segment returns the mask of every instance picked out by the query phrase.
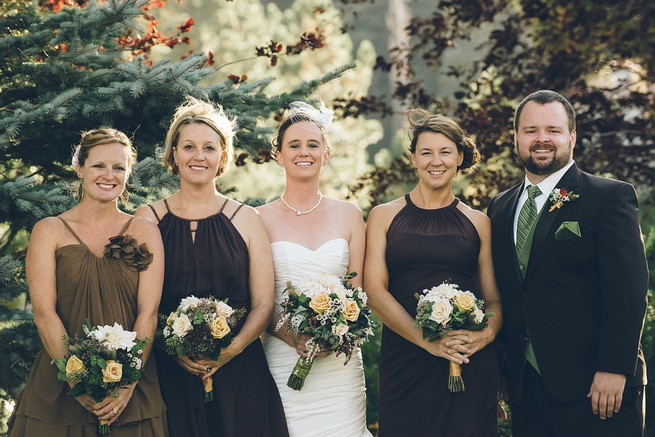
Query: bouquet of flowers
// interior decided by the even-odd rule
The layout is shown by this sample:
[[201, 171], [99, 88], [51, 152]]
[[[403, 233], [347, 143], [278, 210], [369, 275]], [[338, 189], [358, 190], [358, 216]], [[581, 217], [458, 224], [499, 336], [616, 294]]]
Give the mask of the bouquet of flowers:
[[[233, 337], [230, 333], [236, 327], [238, 320], [246, 313], [244, 308], [236, 310], [227, 304], [227, 298], [223, 302], [212, 297], [198, 298], [192, 295], [182, 299], [176, 311], [172, 312], [167, 316], [162, 314], [160, 316], [167, 353], [175, 357], [185, 356], [217, 360], [222, 348], [226, 348], [231, 344]], [[212, 378], [203, 379], [205, 402], [213, 401], [213, 385]]]
[[361, 288], [354, 289], [347, 281], [357, 275], [353, 271], [342, 279], [333, 275], [323, 274], [315, 275], [296, 285], [288, 282], [285, 290], [289, 298], [282, 303], [281, 318], [275, 329], [279, 330], [284, 324], [296, 334], [305, 333], [312, 337], [307, 341], [308, 357], [299, 357], [286, 384], [294, 390], [301, 390], [317, 353], [323, 351], [341, 353], [345, 355], [345, 366], [351, 358], [354, 348], [362, 345], [372, 333], [377, 324], [370, 319], [370, 309], [366, 306], [367, 296]]
[[[108, 396], [117, 397], [120, 389], [139, 380], [143, 372], [142, 354], [145, 347], [152, 339], [148, 338], [136, 340], [136, 332], [126, 330], [119, 324], [100, 326], [92, 329], [88, 319], [83, 326], [84, 335], [80, 334], [75, 337], [63, 336], [63, 341], [66, 348], [65, 358], [56, 358], [52, 361], [58, 368], [58, 380], [63, 381], [71, 381], [76, 383], [67, 393], [77, 398], [87, 393], [98, 403]], [[108, 421], [100, 420], [99, 427], [99, 434], [105, 434], [109, 433]]]
[[[449, 331], [462, 329], [469, 330], [480, 330], [486, 328], [488, 319], [494, 313], [484, 313], [484, 300], [476, 298], [474, 294], [469, 291], [461, 291], [458, 285], [445, 282], [438, 286], [423, 290], [422, 294], [417, 294], [418, 303], [414, 326], [418, 328], [422, 328], [423, 338], [432, 341], [439, 338], [443, 338]], [[449, 376], [448, 387], [450, 392], [460, 392], [466, 390], [461, 374], [461, 365], [449, 361]]]

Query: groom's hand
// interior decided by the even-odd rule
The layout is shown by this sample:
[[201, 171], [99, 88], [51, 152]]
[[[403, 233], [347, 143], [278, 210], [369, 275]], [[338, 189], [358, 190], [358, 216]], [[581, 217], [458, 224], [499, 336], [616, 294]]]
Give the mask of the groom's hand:
[[613, 413], [618, 413], [621, 407], [622, 401], [622, 397], [626, 380], [626, 375], [598, 371], [595, 375], [589, 392], [587, 397], [591, 399], [591, 404], [593, 413], [599, 416], [601, 420], [612, 417]]

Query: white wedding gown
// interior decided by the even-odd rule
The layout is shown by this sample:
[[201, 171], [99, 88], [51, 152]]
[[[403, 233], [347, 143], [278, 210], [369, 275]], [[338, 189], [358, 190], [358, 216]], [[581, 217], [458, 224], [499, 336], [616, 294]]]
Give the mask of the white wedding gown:
[[[264, 337], [264, 349], [271, 373], [277, 384], [285, 411], [290, 437], [372, 437], [366, 427], [366, 406], [365, 383], [361, 350], [356, 348], [349, 363], [344, 366], [345, 356], [332, 354], [315, 360], [302, 388], [299, 392], [287, 386], [287, 380], [299, 356], [294, 348], [278, 338], [269, 334]], [[315, 251], [298, 244], [286, 241], [278, 241], [271, 244], [275, 270], [276, 308], [277, 313], [281, 310], [280, 304], [287, 296], [282, 294], [288, 280], [296, 283], [310, 274], [323, 272], [341, 277], [347, 273], [348, 258], [348, 242], [340, 237], [326, 242]]]

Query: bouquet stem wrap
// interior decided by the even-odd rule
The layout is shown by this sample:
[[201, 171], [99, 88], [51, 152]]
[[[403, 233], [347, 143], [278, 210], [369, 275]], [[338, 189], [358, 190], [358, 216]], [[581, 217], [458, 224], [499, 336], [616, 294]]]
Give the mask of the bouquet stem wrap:
[[464, 382], [461, 375], [461, 365], [453, 362], [449, 361], [449, 371], [448, 388], [450, 392], [461, 392], [465, 391], [465, 387]]
[[213, 385], [213, 379], [214, 378], [210, 377], [203, 380], [202, 380], [204, 391], [204, 402], [206, 403], [210, 402], [214, 400]]
[[108, 422], [107, 420], [100, 419], [99, 422], [98, 430], [99, 434], [104, 435], [109, 434], [110, 432]]
[[306, 378], [313, 364], [314, 358], [315, 357], [311, 356], [306, 358], [301, 356], [298, 359], [288, 379], [287, 385], [291, 388], [295, 390], [301, 390], [304, 384]]

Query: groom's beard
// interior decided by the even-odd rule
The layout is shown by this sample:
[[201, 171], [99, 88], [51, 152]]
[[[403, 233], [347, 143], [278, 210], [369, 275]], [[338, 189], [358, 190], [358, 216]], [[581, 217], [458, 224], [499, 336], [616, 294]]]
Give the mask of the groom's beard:
[[554, 149], [554, 157], [548, 161], [537, 161], [531, 156], [531, 152], [536, 149], [544, 148], [544, 144], [533, 144], [527, 154], [520, 152], [520, 148], [517, 140], [517, 156], [527, 172], [537, 175], [543, 176], [547, 176], [559, 170], [567, 165], [573, 157], [573, 144], [569, 139], [568, 149], [559, 149], [553, 145], [547, 147]]

